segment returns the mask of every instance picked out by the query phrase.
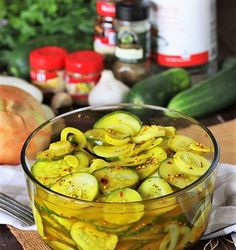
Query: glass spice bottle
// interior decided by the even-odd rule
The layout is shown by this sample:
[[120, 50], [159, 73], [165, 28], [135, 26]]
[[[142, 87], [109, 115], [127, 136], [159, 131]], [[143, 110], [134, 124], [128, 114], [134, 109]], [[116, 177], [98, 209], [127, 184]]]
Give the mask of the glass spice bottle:
[[97, 15], [94, 32], [94, 51], [100, 53], [104, 56], [104, 60], [105, 66], [106, 68], [110, 69], [114, 59], [115, 43], [115, 30], [114, 26], [115, 14], [115, 2], [110, 0], [97, 0], [96, 3], [96, 9]]
[[90, 92], [99, 80], [101, 76], [101, 73], [104, 68], [103, 61], [103, 56], [97, 52], [88, 50], [82, 51], [76, 51], [70, 54], [66, 57], [65, 68], [65, 77], [66, 91], [70, 94], [72, 98], [74, 103], [80, 106], [84, 106], [88, 105], [88, 96]]
[[115, 61], [113, 69], [115, 77], [120, 80], [124, 83], [130, 86], [134, 85], [138, 81], [146, 77], [150, 74], [150, 60], [151, 35], [150, 30], [151, 26], [149, 22], [149, 14], [150, 2], [147, 0], [132, 0], [127, 0], [116, 3], [116, 34]]

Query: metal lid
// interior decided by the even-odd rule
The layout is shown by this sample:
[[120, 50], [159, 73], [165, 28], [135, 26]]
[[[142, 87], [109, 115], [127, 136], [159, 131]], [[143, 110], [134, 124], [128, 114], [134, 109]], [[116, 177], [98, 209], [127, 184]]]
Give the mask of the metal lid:
[[120, 20], [129, 21], [139, 21], [144, 20], [149, 18], [150, 1], [148, 0], [125, 0], [118, 2], [116, 5], [116, 18]]

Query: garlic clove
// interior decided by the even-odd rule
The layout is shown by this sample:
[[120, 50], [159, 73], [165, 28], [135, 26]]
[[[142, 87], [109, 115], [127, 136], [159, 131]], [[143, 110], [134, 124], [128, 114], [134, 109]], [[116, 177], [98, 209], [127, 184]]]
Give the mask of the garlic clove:
[[128, 86], [127, 86], [123, 83], [115, 78], [111, 70], [104, 70], [99, 81], [95, 87], [92, 90], [89, 95], [88, 99], [89, 105], [100, 105], [113, 104], [120, 103], [129, 90], [130, 90]]

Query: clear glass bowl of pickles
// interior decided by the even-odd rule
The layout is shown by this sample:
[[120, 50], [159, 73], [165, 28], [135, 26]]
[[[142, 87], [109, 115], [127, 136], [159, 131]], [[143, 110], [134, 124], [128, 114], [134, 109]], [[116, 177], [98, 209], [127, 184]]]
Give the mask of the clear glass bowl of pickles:
[[[216, 176], [216, 171], [219, 160], [219, 149], [215, 138], [207, 128], [191, 118], [164, 108], [152, 106], [140, 106], [128, 104], [82, 108], [61, 115], [48, 121], [34, 131], [29, 137], [23, 146], [21, 158], [23, 168], [27, 178], [28, 189], [38, 232], [45, 241], [52, 249], [59, 250], [79, 249], [88, 250], [133, 250], [137, 249], [160, 250], [181, 250], [192, 246], [201, 238], [207, 226]], [[43, 133], [49, 138], [42, 143], [38, 143]]]

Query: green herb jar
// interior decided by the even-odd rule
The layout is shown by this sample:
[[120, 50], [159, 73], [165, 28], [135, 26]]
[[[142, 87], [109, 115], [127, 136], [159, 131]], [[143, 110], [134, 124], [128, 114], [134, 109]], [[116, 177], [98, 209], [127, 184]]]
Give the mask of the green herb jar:
[[134, 1], [127, 0], [116, 3], [116, 23], [115, 27], [116, 31], [115, 63], [113, 68], [114, 74], [117, 78], [126, 84], [132, 86], [138, 81], [146, 77], [149, 73], [149, 65], [148, 61], [150, 57], [151, 36], [150, 29], [149, 16], [150, 2], [146, 0], [138, 1]]

